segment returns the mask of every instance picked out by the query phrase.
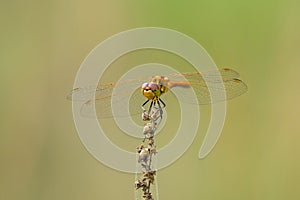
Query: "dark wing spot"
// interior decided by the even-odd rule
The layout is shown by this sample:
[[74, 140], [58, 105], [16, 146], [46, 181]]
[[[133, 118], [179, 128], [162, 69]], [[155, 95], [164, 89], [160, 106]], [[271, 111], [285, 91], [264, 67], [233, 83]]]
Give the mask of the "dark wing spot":
[[82, 89], [78, 87], [78, 88], [73, 89], [72, 92], [77, 92], [81, 90]]
[[234, 80], [233, 78], [233, 82], [237, 82], [237, 83], [242, 81], [240, 80], [235, 78]]

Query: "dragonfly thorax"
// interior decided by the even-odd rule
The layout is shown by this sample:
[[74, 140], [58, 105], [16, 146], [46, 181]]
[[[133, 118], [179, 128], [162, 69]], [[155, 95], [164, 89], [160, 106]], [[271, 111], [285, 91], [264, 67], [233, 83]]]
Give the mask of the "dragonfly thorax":
[[169, 80], [167, 77], [161, 76], [153, 76], [149, 83], [144, 83], [142, 86], [141, 90], [143, 95], [149, 100], [157, 100], [160, 96], [168, 91], [168, 84]]

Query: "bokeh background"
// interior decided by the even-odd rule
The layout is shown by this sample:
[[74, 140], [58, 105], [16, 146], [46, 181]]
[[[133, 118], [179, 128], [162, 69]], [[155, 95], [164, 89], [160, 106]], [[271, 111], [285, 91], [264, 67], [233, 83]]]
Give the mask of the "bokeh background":
[[[226, 122], [221, 138], [211, 154], [203, 160], [196, 158], [205, 132], [205, 124], [200, 129], [197, 138], [184, 156], [171, 166], [158, 172], [159, 195], [160, 199], [263, 200], [298, 200], [300, 196], [300, 128], [299, 124], [300, 106], [299, 76], [300, 72], [300, 4], [298, 0], [208, 1], [136, 1], [57, 1], [23, 1], [14, 1], [1, 1], [0, 6], [0, 70], [0, 86], [1, 90], [0, 109], [0, 199], [6, 200], [99, 199], [134, 199], [134, 174], [120, 173], [101, 164], [90, 155], [81, 143], [76, 131], [72, 118], [71, 103], [65, 98], [72, 85], [79, 66], [89, 52], [99, 43], [112, 35], [128, 29], [147, 26], [157, 26], [173, 29], [189, 35], [205, 47], [218, 66], [234, 68], [241, 73], [243, 79], [249, 86], [248, 93], [229, 102]], [[117, 137], [112, 135], [112, 140], [133, 151], [140, 142], [122, 135]], [[209, 115], [204, 122], [208, 123]]]

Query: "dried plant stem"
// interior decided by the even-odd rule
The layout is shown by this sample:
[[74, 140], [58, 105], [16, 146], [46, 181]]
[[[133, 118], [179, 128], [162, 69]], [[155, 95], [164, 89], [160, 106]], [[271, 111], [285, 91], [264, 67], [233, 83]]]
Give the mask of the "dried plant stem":
[[135, 181], [135, 188], [138, 189], [142, 189], [143, 193], [142, 197], [143, 199], [144, 200], [154, 200], [150, 189], [152, 184], [154, 184], [155, 177], [156, 173], [156, 171], [152, 169], [152, 156], [157, 153], [154, 141], [154, 134], [157, 128], [161, 121], [162, 117], [162, 111], [160, 107], [158, 106], [153, 106], [151, 110], [149, 112], [145, 111], [144, 110], [143, 115], [142, 117], [144, 121], [148, 121], [144, 126], [143, 133], [145, 137], [142, 144], [137, 147], [138, 159], [138, 161], [141, 165], [143, 174], [142, 178]]

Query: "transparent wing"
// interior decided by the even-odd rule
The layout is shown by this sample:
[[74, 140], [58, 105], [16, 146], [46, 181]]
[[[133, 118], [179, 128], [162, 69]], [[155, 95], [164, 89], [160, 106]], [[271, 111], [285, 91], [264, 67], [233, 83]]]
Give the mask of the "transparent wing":
[[[74, 101], [82, 101], [83, 103], [81, 110], [81, 114], [85, 117], [95, 117], [93, 109], [95, 104], [95, 110], [98, 118], [121, 117], [125, 117], [129, 115], [134, 115], [138, 114], [142, 112], [141, 105], [145, 100], [145, 97], [141, 93], [140, 89], [142, 84], [148, 80], [146, 79], [133, 79], [135, 80], [130, 80], [116, 83], [100, 84], [96, 87], [95, 86], [91, 86], [73, 89], [67, 96], [67, 99]], [[95, 97], [92, 95], [95, 94]]]
[[[141, 106], [144, 101], [145, 103], [145, 97], [141, 94], [140, 87], [139, 85], [138, 88], [133, 91], [133, 93], [125, 95], [126, 94], [113, 95], [89, 100], [82, 105], [81, 112], [82, 116], [87, 117], [94, 117], [94, 110], [93, 112], [94, 107], [93, 107], [95, 104], [95, 111], [98, 118], [109, 118], [114, 116], [115, 117], [126, 117], [135, 115], [140, 114], [142, 113], [142, 109]], [[125, 98], [129, 98], [129, 101], [126, 101]], [[113, 102], [112, 98], [114, 98]]]
[[[138, 87], [140, 87], [143, 83], [148, 81], [150, 79], [141, 78], [139, 79], [133, 79], [119, 82], [115, 83], [104, 83], [106, 84], [101, 83], [95, 86], [91, 86], [79, 87], [72, 90], [68, 93], [67, 98], [68, 100], [75, 101], [84, 101], [91, 100], [92, 97], [95, 92], [95, 99], [102, 100], [102, 99], [111, 98], [112, 95], [122, 96], [126, 96], [127, 94], [131, 92]], [[116, 88], [120, 94], [115, 93], [114, 95], [113, 92]]]
[[[237, 78], [239, 75], [236, 71], [227, 68], [223, 68], [218, 70], [208, 71], [201, 73], [196, 72], [176, 74], [172, 75], [175, 79], [174, 83], [178, 82], [177, 87], [172, 88], [172, 90], [176, 91], [181, 94], [180, 96], [184, 102], [195, 104], [195, 103], [202, 104], [209, 104], [227, 100], [237, 97], [244, 93], [248, 90], [247, 86], [244, 82]], [[225, 97], [221, 95], [215, 95], [213, 99], [211, 96], [210, 91], [214, 93], [220, 93], [224, 91], [226, 95]], [[197, 103], [191, 94], [191, 89], [193, 89], [198, 100]], [[183, 84], [191, 86], [190, 88], [180, 87], [180, 85]], [[224, 86], [223, 88], [222, 83]]]
[[220, 75], [223, 81], [225, 81], [234, 79], [239, 77], [239, 73], [232, 69], [226, 68], [221, 68], [221, 69], [205, 71], [206, 72], [190, 72], [182, 73], [172, 74], [168, 76], [170, 80], [174, 80], [173, 81], [186, 79], [190, 82], [194, 82], [205, 84], [205, 79], [206, 81], [215, 82], [213, 83], [218, 82]]

